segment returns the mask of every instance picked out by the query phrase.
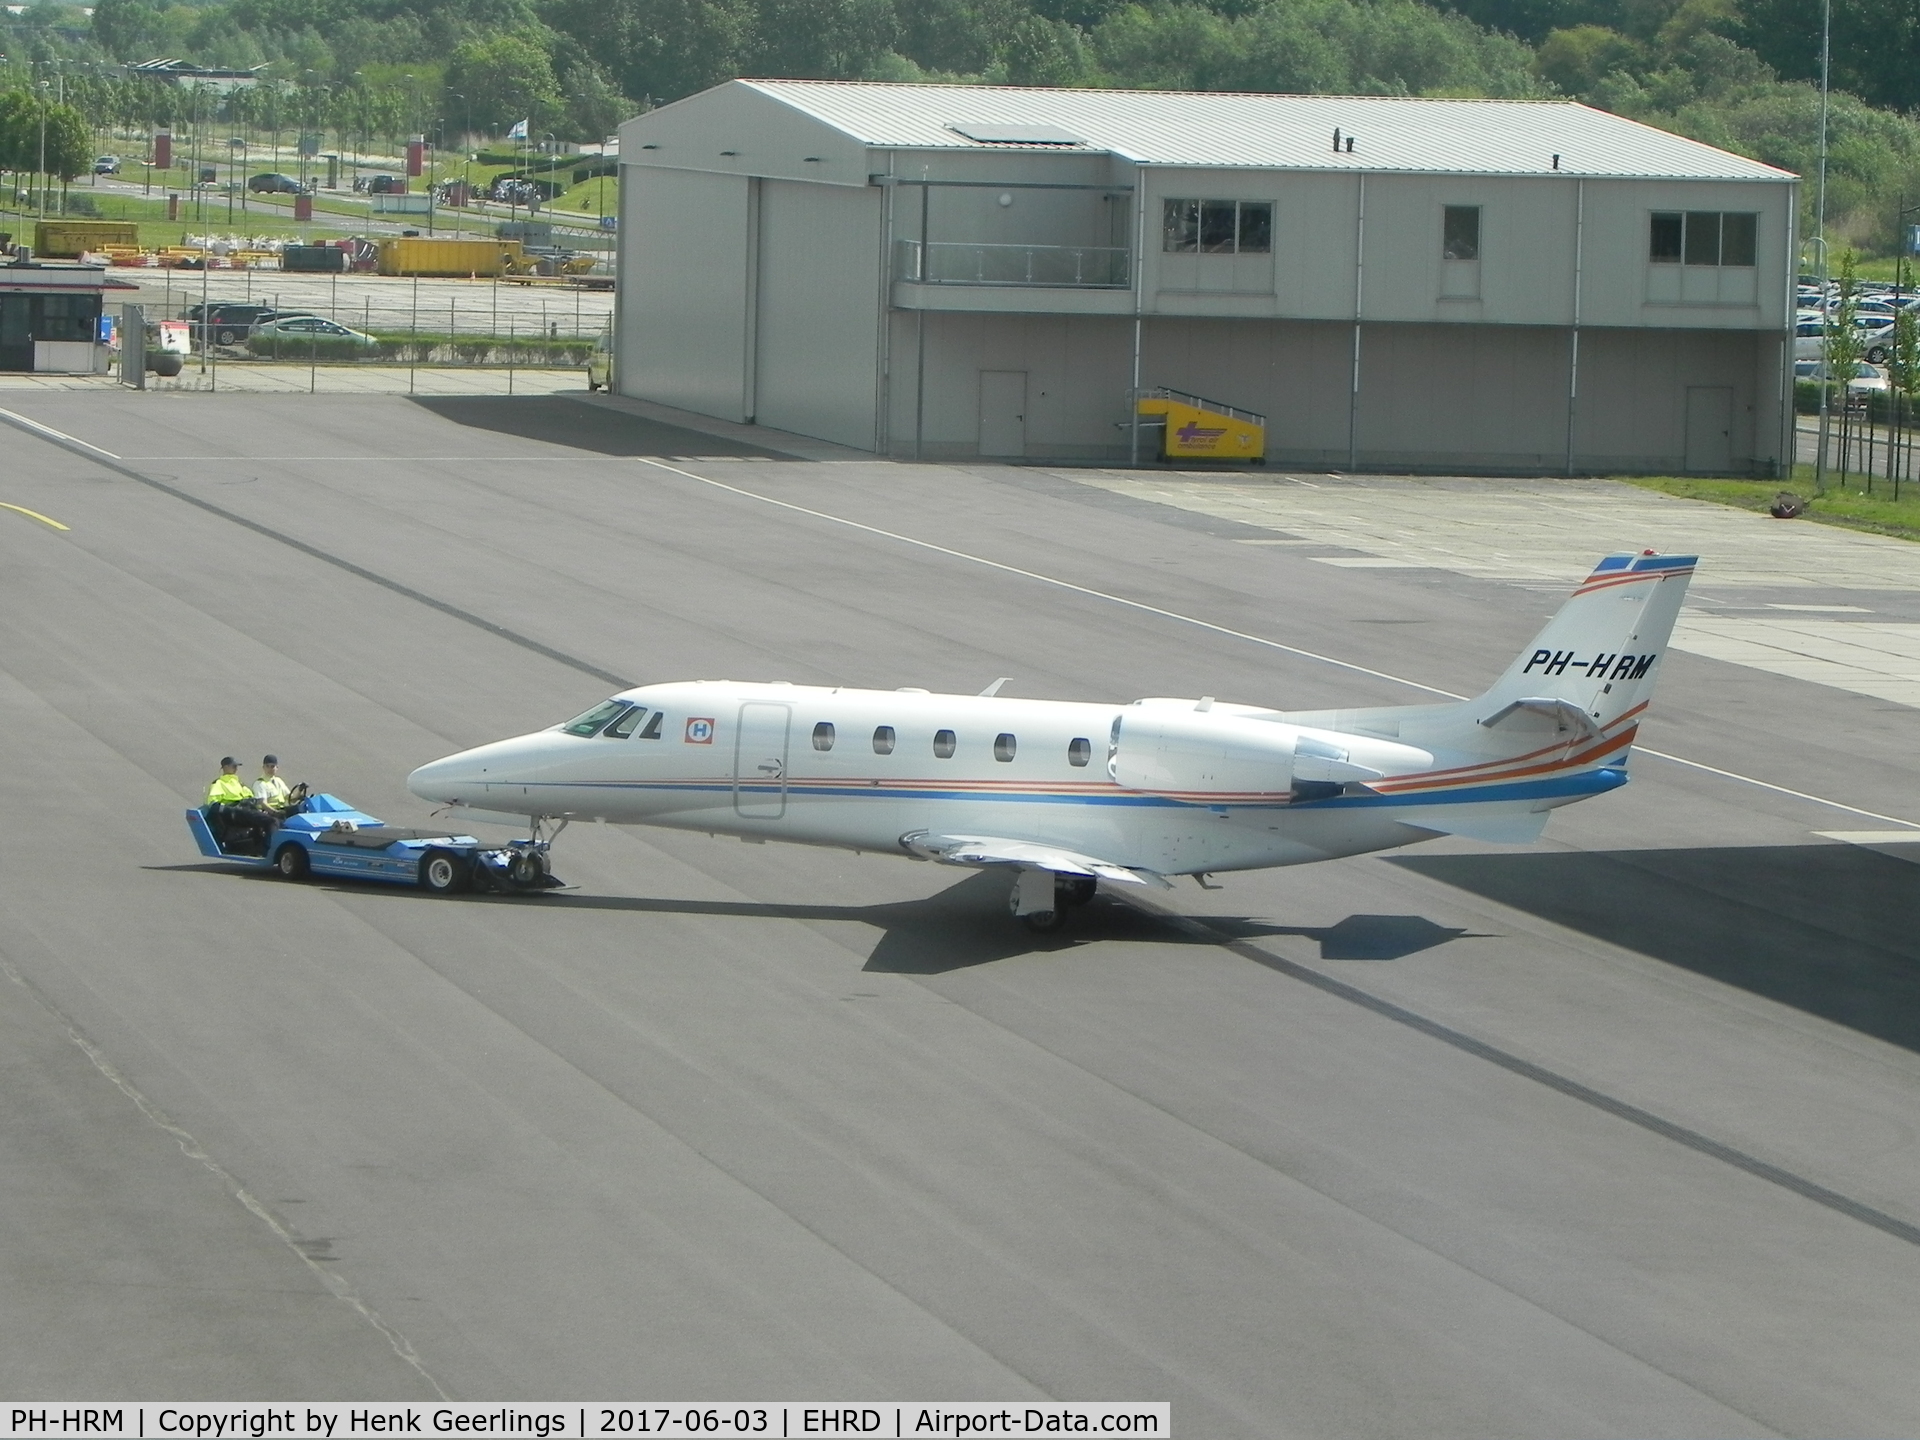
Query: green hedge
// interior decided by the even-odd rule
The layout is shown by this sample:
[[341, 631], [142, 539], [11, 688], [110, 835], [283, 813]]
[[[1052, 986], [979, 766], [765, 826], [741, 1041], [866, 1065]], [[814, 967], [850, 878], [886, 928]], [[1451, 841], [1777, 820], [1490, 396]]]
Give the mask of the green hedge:
[[[1893, 417], [1896, 397], [1893, 392], [1876, 392], [1867, 393], [1866, 418], [1872, 423], [1888, 423]], [[1801, 414], [1817, 414], [1820, 407], [1820, 386], [1818, 382], [1801, 379], [1795, 383], [1795, 410]], [[1911, 425], [1920, 419], [1920, 408], [1911, 400], [1899, 400], [1899, 417], [1902, 424]], [[1829, 401], [1830, 412], [1837, 414], [1841, 406], [1839, 385], [1830, 386], [1834, 393]]]
[[399, 333], [375, 333], [376, 345], [366, 346], [336, 338], [282, 338], [277, 345], [269, 338], [247, 347], [256, 359], [286, 363], [346, 363], [439, 365], [518, 366], [533, 368], [565, 368], [585, 365], [596, 343], [592, 338], [559, 340], [535, 336], [517, 338]]

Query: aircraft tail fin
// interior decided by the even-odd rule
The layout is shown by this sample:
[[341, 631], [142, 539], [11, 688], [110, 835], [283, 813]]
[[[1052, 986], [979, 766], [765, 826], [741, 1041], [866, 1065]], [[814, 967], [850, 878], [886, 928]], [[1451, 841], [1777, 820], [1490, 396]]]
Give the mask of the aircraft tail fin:
[[1650, 697], [1698, 557], [1643, 554], [1605, 556], [1492, 687], [1455, 712], [1480, 733], [1456, 740], [1461, 748], [1492, 754], [1529, 752], [1551, 736], [1578, 750], [1594, 765], [1621, 763]]

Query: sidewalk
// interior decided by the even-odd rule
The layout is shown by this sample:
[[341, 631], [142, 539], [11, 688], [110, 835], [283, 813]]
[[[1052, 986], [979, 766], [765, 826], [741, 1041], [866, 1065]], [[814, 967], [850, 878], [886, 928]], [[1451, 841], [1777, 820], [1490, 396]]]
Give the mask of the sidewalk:
[[[1857, 419], [1850, 428], [1847, 467], [1850, 473], [1859, 474], [1870, 468], [1876, 479], [1888, 476], [1887, 449], [1890, 428], [1885, 425], [1864, 426]], [[1817, 464], [1819, 427], [1818, 416], [1796, 416], [1795, 458], [1799, 464]], [[1904, 426], [1901, 432], [1902, 452], [1897, 468], [1904, 484], [1920, 475], [1920, 436], [1920, 427]], [[1829, 418], [1828, 470], [1836, 471], [1841, 467], [1840, 432], [1839, 416]]]
[[[508, 369], [502, 367], [306, 366], [286, 364], [266, 365], [229, 362], [211, 367], [204, 377], [195, 365], [173, 379], [148, 375], [148, 392], [387, 395], [545, 395], [586, 391], [584, 368]], [[0, 390], [117, 391], [123, 389], [113, 375], [54, 375], [0, 374]]]

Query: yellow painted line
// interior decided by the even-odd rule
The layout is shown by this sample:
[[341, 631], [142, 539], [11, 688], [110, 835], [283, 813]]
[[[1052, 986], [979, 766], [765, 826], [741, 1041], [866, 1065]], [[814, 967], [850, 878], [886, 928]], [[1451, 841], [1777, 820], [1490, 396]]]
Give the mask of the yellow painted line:
[[20, 506], [0, 502], [0, 507], [23, 515], [47, 525], [54, 529], [61, 531], [68, 531], [69, 527], [43, 514]]

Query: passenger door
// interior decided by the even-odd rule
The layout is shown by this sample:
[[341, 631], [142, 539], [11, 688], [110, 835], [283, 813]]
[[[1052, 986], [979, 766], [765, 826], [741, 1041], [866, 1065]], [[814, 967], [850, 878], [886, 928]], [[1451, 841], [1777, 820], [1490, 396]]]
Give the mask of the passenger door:
[[736, 735], [734, 767], [734, 803], [737, 814], [744, 818], [777, 819], [784, 815], [787, 797], [788, 746], [792, 707], [781, 703], [749, 702], [740, 705]]

